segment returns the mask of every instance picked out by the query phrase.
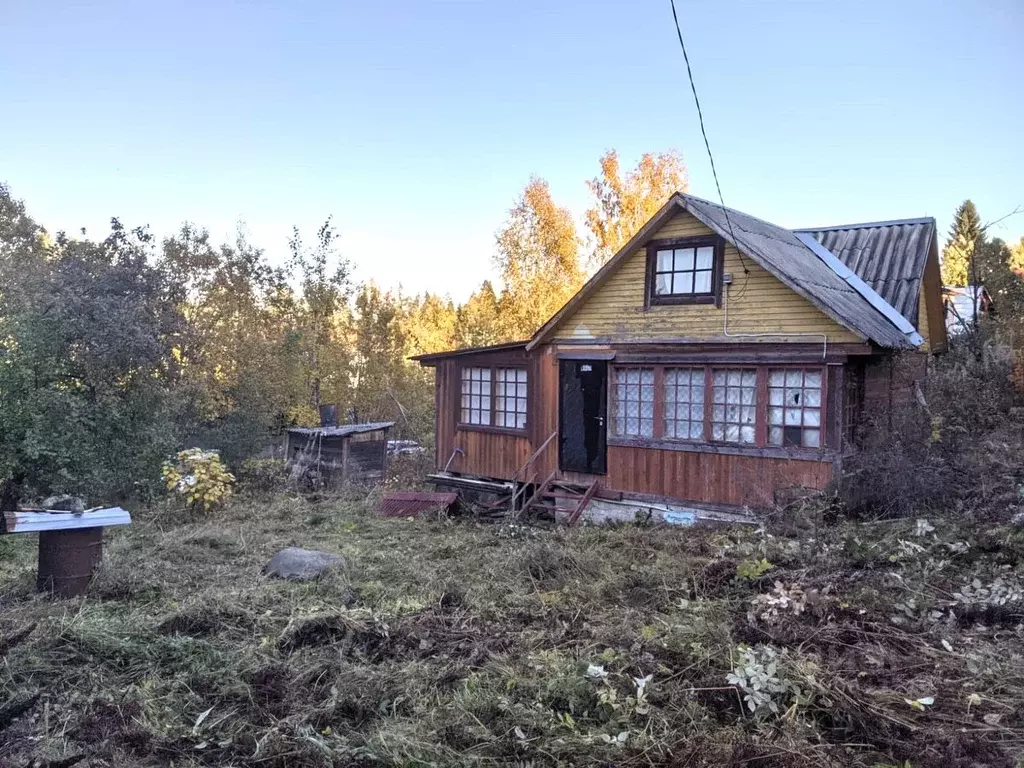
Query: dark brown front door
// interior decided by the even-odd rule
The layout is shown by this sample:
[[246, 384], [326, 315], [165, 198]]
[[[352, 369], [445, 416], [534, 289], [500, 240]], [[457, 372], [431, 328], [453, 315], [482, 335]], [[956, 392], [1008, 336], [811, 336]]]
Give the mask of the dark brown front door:
[[607, 470], [606, 413], [607, 362], [587, 360], [560, 360], [559, 441], [559, 466], [561, 470], [592, 474], [605, 474]]

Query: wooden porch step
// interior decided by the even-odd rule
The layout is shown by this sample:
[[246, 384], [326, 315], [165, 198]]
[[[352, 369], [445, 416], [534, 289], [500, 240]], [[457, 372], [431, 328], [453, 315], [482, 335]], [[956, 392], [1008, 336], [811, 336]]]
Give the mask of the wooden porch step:
[[560, 511], [564, 512], [569, 510], [549, 504], [535, 503], [530, 506], [531, 511], [543, 510], [548, 511], [556, 512]]

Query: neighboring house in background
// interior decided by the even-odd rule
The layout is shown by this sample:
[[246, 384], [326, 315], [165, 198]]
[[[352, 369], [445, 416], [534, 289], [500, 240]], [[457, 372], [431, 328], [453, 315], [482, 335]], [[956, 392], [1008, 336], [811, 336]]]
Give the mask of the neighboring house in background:
[[984, 286], [948, 286], [943, 286], [943, 295], [946, 327], [948, 335], [956, 335], [969, 330], [973, 327], [976, 316], [980, 317], [985, 315], [991, 310], [992, 304], [991, 298]]
[[689, 195], [677, 194], [527, 342], [419, 356], [417, 360], [436, 369], [436, 484], [514, 493], [513, 504], [579, 514], [586, 506], [621, 518], [645, 507], [670, 520], [685, 520], [703, 512], [768, 507], [795, 489], [822, 489], [832, 480], [852, 445], [854, 425], [914, 396], [914, 381], [923, 374], [929, 352], [942, 351], [946, 343], [935, 221], [925, 218], [792, 231]]

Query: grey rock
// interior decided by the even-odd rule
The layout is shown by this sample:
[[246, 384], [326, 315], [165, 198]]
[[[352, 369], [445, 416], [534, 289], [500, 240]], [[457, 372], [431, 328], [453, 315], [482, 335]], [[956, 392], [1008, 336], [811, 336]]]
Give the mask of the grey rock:
[[86, 507], [85, 501], [78, 497], [65, 494], [47, 497], [42, 503], [42, 508], [48, 510], [68, 511], [77, 514], [81, 514], [85, 511]]
[[318, 579], [330, 569], [345, 566], [345, 559], [340, 555], [321, 551], [290, 547], [279, 551], [271, 560], [263, 570], [266, 575], [292, 580], [307, 581]]
[[1024, 512], [1017, 512], [1011, 519], [1011, 524], [1015, 526], [1020, 528], [1024, 528]]

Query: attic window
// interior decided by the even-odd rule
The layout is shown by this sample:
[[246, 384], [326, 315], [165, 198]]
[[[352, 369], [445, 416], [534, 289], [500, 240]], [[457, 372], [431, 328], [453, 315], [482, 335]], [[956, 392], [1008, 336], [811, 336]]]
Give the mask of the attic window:
[[662, 304], [708, 303], [719, 304], [721, 292], [723, 243], [721, 238], [710, 236], [651, 241], [647, 247], [647, 277], [646, 294], [648, 306]]

